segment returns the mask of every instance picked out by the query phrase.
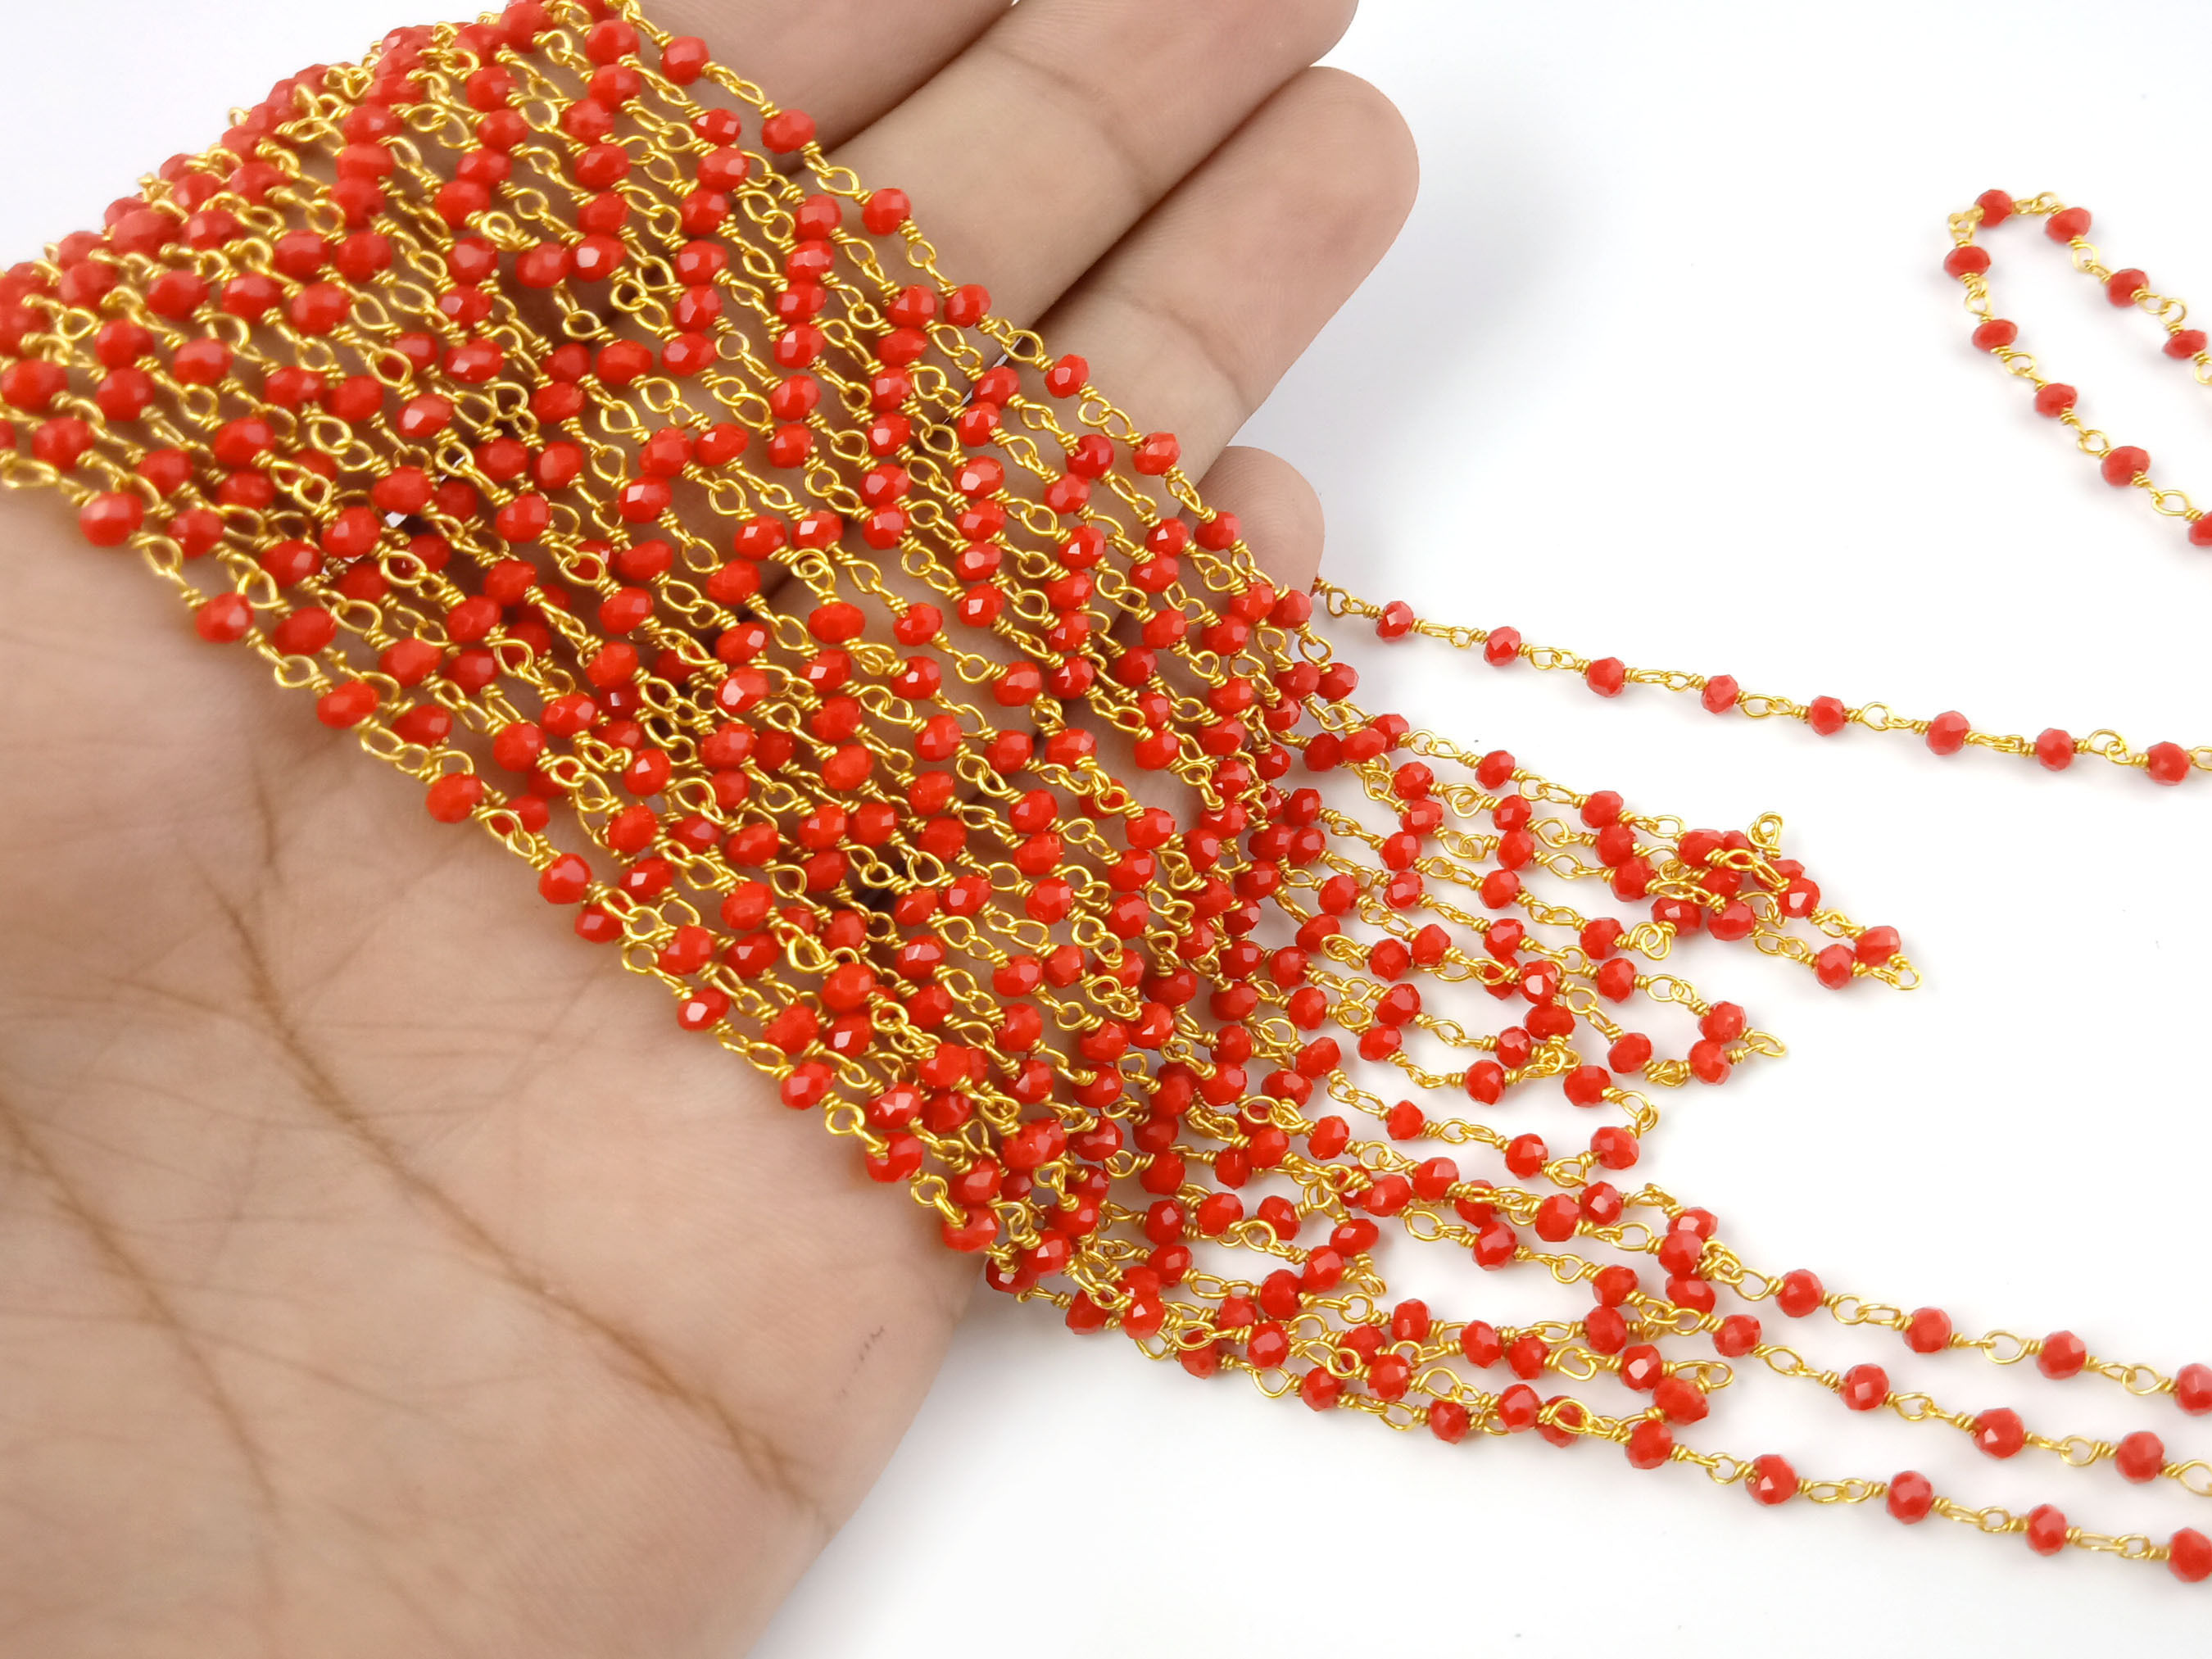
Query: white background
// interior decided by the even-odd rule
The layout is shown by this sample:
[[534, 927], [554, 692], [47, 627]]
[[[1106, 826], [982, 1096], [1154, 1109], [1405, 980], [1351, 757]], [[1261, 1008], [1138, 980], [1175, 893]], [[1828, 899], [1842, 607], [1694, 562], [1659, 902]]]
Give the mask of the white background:
[[[1539, 5], [1372, 0], [1334, 60], [1376, 82], [1407, 113], [1425, 160], [1423, 195], [1402, 241], [1246, 433], [1304, 467], [1327, 501], [1334, 577], [1432, 614], [1645, 664], [1736, 674], [1752, 690], [1966, 712], [1984, 726], [2212, 740], [2205, 645], [2212, 560], [2097, 472], [1966, 338], [1957, 287], [1940, 274], [1944, 218], [1990, 185], [2088, 204], [2108, 264], [2145, 265], [2161, 290], [2212, 298], [2205, 109], [2212, 11], [2176, 4]], [[1771, 807], [1844, 908], [1899, 927], [1931, 983], [1909, 996], [1863, 984], [1840, 996], [1739, 952], [1689, 951], [1687, 971], [1791, 1043], [1791, 1058], [1679, 1097], [1642, 1173], [1711, 1208], [1755, 1264], [1819, 1266], [1832, 1287], [1952, 1309], [1965, 1329], [2076, 1328], [2098, 1352], [2172, 1367], [2212, 1353], [2204, 1193], [2212, 1147], [2204, 1069], [2212, 777], [2173, 792], [2093, 763], [2064, 778], [1978, 752], [1942, 763], [1905, 739], [1718, 720], [1652, 692], [1606, 706], [1573, 684], [1407, 646], [1382, 657], [1371, 700], [1591, 786], [1727, 828]], [[889, 1473], [755, 1650], [760, 1659], [929, 1659], [1036, 1647], [1053, 1655], [1538, 1652], [1595, 1640], [1642, 1653], [2201, 1652], [2212, 1589], [2076, 1552], [2051, 1561], [1939, 1521], [1907, 1532], [1873, 1507], [1763, 1511], [1682, 1468], [1637, 1474], [1611, 1449], [1494, 1442], [1450, 1450], [1146, 1364], [1127, 1346], [985, 1296]], [[249, 95], [309, 59], [347, 55], [394, 21], [376, 0], [111, 4], [126, 23], [88, 46], [72, 9], [8, 3], [15, 158], [0, 228], [27, 252], [123, 189], [148, 159], [209, 139], [209, 88]], [[2092, 1528], [2211, 1526], [2212, 1506], [2032, 1456], [1994, 1466], [1940, 1427], [1861, 1423], [1802, 1385], [1753, 1382], [1689, 1439], [1747, 1455], [1778, 1449], [1810, 1475], [1884, 1475], [1908, 1462], [1974, 1501], [2056, 1502]], [[2161, 480], [2212, 499], [2212, 396], [2158, 355], [2149, 320], [2111, 310], [2032, 225], [1994, 234], [1999, 304], [2116, 440], [2148, 447]], [[2212, 1430], [2089, 1381], [2061, 1389], [1955, 1355], [1926, 1376], [1968, 1409], [2011, 1397], [2063, 1432], [2158, 1427], [2183, 1456], [2212, 1449]], [[1848, 1364], [1855, 1351], [1822, 1324], [1808, 1351]]]

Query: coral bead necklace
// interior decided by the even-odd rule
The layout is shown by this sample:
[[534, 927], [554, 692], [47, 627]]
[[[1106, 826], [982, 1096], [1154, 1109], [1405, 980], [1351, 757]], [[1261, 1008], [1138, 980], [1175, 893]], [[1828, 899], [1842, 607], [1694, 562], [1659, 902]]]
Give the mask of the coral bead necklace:
[[[2101, 1517], [2152, 1481], [2212, 1498], [2212, 1465], [2166, 1447], [2172, 1419], [2111, 1442], [2032, 1425], [2009, 1407], [1939, 1404], [1903, 1367], [1971, 1393], [1972, 1358], [2116, 1386], [2185, 1416], [2212, 1413], [2212, 1370], [2102, 1358], [2075, 1334], [1986, 1332], [1745, 1261], [1713, 1214], [1640, 1177], [1661, 1096], [1782, 1052], [1736, 1001], [1707, 997], [1662, 966], [1674, 940], [1698, 931], [1801, 964], [1828, 987], [1915, 981], [1897, 933], [1834, 910], [1772, 819], [1709, 831], [1361, 709], [1305, 595], [1267, 582], [1233, 519], [1198, 499], [1171, 434], [1141, 430], [1088, 376], [945, 274], [897, 188], [868, 187], [822, 155], [811, 123], [625, 5], [521, 0], [478, 23], [397, 31], [360, 65], [307, 70], [81, 232], [0, 278], [0, 483], [58, 490], [93, 547], [126, 550], [173, 591], [201, 639], [258, 657], [333, 730], [416, 783], [432, 819], [485, 832], [530, 867], [541, 899], [674, 999], [671, 1040], [717, 1042], [853, 1147], [868, 1178], [906, 1190], [994, 1288], [1186, 1369], [1454, 1444], [1515, 1434], [1743, 1489], [1754, 1503], [1860, 1506], [2212, 1576], [2204, 1531], [2092, 1530], [2048, 1502], [2021, 1513], [1938, 1492], [1912, 1468], [1911, 1441], [1954, 1429], [1989, 1457], [2083, 1467], [2067, 1508]], [[1323, 587], [1328, 609], [1582, 678], [1608, 698], [1634, 683], [1696, 693], [1708, 708], [2033, 754], [2052, 768], [2094, 753], [2174, 784], [2212, 765], [2210, 750], [1980, 733], [1954, 713], [1922, 721], [1528, 646], [1511, 629], [1454, 630]], [[1809, 1423], [1838, 1410], [1905, 1421], [1891, 1473], [1842, 1474], [1820, 1446], [1745, 1456], [1710, 1448], [1731, 1389], [1803, 1383]], [[1988, 310], [1976, 228], [2016, 212], [2079, 236], [2078, 210], [1990, 198], [1953, 225], [1978, 341], [2074, 421]], [[1778, 1338], [1816, 1319], [1894, 1334], [1894, 1359], [1831, 1369]], [[1390, 1255], [1455, 1255], [1462, 1308], [1393, 1293]], [[1487, 1274], [1549, 1281], [1553, 1312], [1520, 1324], [1481, 1317]], [[2079, 428], [2083, 447], [2197, 526], [2140, 456]], [[2076, 242], [2077, 264], [2160, 316], [2203, 368], [2203, 339]]]

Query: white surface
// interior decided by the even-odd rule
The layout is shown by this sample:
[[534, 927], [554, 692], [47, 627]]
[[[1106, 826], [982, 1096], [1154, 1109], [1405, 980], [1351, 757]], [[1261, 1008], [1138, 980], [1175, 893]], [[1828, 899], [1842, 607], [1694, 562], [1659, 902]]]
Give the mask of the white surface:
[[[2097, 474], [1966, 340], [1956, 286], [1941, 276], [1944, 217], [1987, 186], [2057, 191], [2096, 210], [2099, 245], [2212, 311], [2212, 224], [2202, 210], [2208, 13], [2185, 5], [1528, 6], [1374, 0], [1334, 58], [1395, 97], [1420, 140], [1426, 181], [1406, 238], [1246, 434], [1303, 465], [1328, 502], [1334, 578], [1431, 613], [1645, 664], [1735, 673], [1751, 689], [1963, 710], [2000, 730], [2115, 726], [2137, 740], [2212, 738], [2204, 650], [2212, 562]], [[2202, 1265], [2212, 1137], [2203, 1066], [2212, 779], [2170, 793], [2093, 764], [2064, 779], [1982, 754], [1940, 763], [1904, 741], [1718, 720], [1651, 694], [1603, 706], [1572, 684], [1403, 647], [1370, 682], [1374, 699], [1553, 772], [1725, 827], [1771, 807], [1845, 909], [1899, 927], [1932, 983], [1918, 994], [1831, 993], [1738, 952], [1692, 951], [1687, 970], [1792, 1044], [1791, 1059], [1677, 1097], [1643, 1172], [1711, 1208], [1755, 1263], [1820, 1266], [1835, 1286], [1952, 1308], [1963, 1328], [2075, 1327], [2098, 1352], [2172, 1365], [2212, 1353]], [[2212, 1600], [2157, 1571], [1854, 1510], [1763, 1511], [1679, 1468], [1638, 1475], [1608, 1449], [1497, 1443], [1452, 1450], [1189, 1378], [986, 1296], [884, 1481], [782, 1611], [758, 1659], [931, 1659], [1038, 1646], [1061, 1659], [1128, 1653], [1533, 1652], [1595, 1638], [1643, 1653], [2199, 1651]], [[125, 187], [149, 157], [207, 141], [218, 52], [249, 95], [304, 61], [348, 52], [392, 21], [374, 0], [235, 0], [221, 10], [134, 3], [88, 59], [72, 9], [7, 3], [15, 77], [16, 158], [0, 226], [25, 251]], [[2096, 422], [2153, 452], [2161, 477], [2212, 500], [2212, 397], [2156, 355], [2148, 320], [2112, 311], [2032, 227], [1996, 233], [1998, 297]], [[1800, 1385], [1771, 1383], [1690, 1436], [1699, 1445], [1789, 1453], [1806, 1474], [1882, 1475], [1906, 1462], [1988, 1501], [2057, 1501], [2084, 1525], [2164, 1529], [2212, 1508], [2032, 1457], [1992, 1466], [1942, 1430], [1858, 1423]], [[2093, 1383], [2045, 1389], [1956, 1356], [1933, 1376], [1958, 1405], [2031, 1399], [2065, 1428], [2103, 1433], [2147, 1425], [2201, 1452], [2212, 1430]], [[1849, 1355], [1824, 1322], [1808, 1352]]]

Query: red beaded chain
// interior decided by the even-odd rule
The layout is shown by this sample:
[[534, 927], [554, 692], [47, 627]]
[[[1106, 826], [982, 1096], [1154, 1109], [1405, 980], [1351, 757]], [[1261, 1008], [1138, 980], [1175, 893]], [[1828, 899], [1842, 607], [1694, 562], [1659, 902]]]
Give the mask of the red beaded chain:
[[[1972, 746], [2034, 759], [2047, 770], [2064, 771], [2083, 753], [2142, 771], [2152, 782], [2173, 787], [2212, 767], [2212, 745], [2160, 741], [2136, 750], [2117, 733], [2105, 729], [2078, 738], [2063, 727], [2049, 726], [2034, 738], [1983, 732], [1956, 709], [1923, 719], [1900, 717], [1880, 702], [1853, 707], [1830, 695], [1803, 701], [1744, 691], [1735, 677], [1630, 667], [1618, 657], [1589, 658], [1555, 647], [1528, 644], [1515, 628], [1481, 629], [1425, 622], [1402, 600], [1376, 605], [1322, 582], [1332, 615], [1370, 617], [1381, 639], [1397, 641], [1416, 632], [1480, 653], [1493, 667], [1521, 663], [1579, 676], [1600, 697], [1615, 698], [1632, 684], [1696, 695], [1708, 713], [1796, 720], [1822, 736], [1834, 736], [1850, 726], [1917, 735], [1932, 753], [1952, 757]], [[2074, 265], [2100, 283], [2113, 306], [2140, 307], [2161, 320], [2167, 331], [2164, 354], [2189, 362], [2199, 384], [2212, 385], [2212, 356], [2204, 331], [2185, 326], [2186, 307], [2180, 301], [2153, 293], [2142, 270], [2108, 270], [2084, 236], [2092, 218], [2087, 209], [2065, 207], [2048, 193], [2021, 203], [1994, 189], [1948, 222], [1954, 244], [1942, 267], [1965, 286], [1966, 307], [1978, 319], [1972, 342], [2034, 387], [2034, 408], [2074, 428], [2081, 451], [2097, 459], [2106, 483], [2144, 490], [2156, 512], [2186, 520], [2191, 544], [2212, 547], [2212, 520], [2181, 493], [2156, 486], [2148, 473], [2148, 453], [2136, 446], [2112, 447], [2104, 433], [2085, 426], [2075, 411], [2079, 397], [2074, 386], [2043, 379], [2033, 356], [2015, 349], [2018, 325], [1992, 314], [1986, 278], [1990, 257], [1974, 240], [1976, 230], [2014, 216], [2047, 216], [2046, 235], [2071, 247]]]
[[[1266, 1393], [1455, 1442], [1533, 1432], [1556, 1447], [1610, 1441], [1639, 1469], [1687, 1464], [1759, 1503], [1859, 1504], [2163, 1564], [2185, 1581], [2212, 1577], [2212, 1538], [2089, 1532], [2045, 1504], [2021, 1515], [1938, 1496], [1924, 1476], [1808, 1477], [1778, 1452], [1744, 1461], [1692, 1444], [1716, 1402], [1759, 1370], [1809, 1382], [1850, 1410], [1949, 1425], [1994, 1459], [2033, 1451], [2212, 1497], [2212, 1468], [2143, 1428], [2114, 1442], [2035, 1431], [2012, 1408], [1948, 1409], [1881, 1364], [1828, 1370], [1772, 1339], [1761, 1311], [1895, 1331], [1910, 1357], [1965, 1350], [2212, 1413], [2212, 1372], [2100, 1359], [2069, 1331], [2024, 1339], [1747, 1267], [1708, 1211], [1626, 1179], [1660, 1121], [1644, 1090], [1717, 1085], [1779, 1042], [1662, 967], [1692, 933], [1798, 962], [1825, 984], [1914, 982], [1896, 933], [1841, 915], [1764, 817], [1741, 831], [1694, 829], [1353, 705], [1358, 679], [1182, 473], [1173, 435], [1142, 430], [1090, 382], [1089, 368], [995, 315], [987, 291], [946, 277], [896, 189], [868, 189], [821, 154], [812, 125], [625, 5], [521, 0], [477, 24], [398, 31], [364, 65], [307, 70], [79, 234], [0, 277], [1, 483], [58, 490], [93, 547], [128, 548], [179, 596], [201, 639], [254, 653], [332, 729], [418, 783], [432, 819], [474, 825], [532, 866], [540, 896], [673, 995], [678, 1023], [773, 1077], [781, 1102], [854, 1142], [869, 1178], [904, 1187], [996, 1288], [1206, 1376], [1241, 1370]], [[1442, 1247], [1486, 1273], [1524, 1267], [1565, 1295], [1555, 1317], [1503, 1326], [1390, 1292], [1389, 1249]], [[1492, 662], [1574, 668], [1608, 696], [1637, 673], [1544, 652], [1505, 629], [1472, 637]], [[1719, 708], [1832, 719], [1713, 680], [1660, 676]], [[1988, 739], [1950, 716], [1912, 726], [1940, 750]], [[1409, 615], [1328, 591], [1332, 605], [1409, 632]]]

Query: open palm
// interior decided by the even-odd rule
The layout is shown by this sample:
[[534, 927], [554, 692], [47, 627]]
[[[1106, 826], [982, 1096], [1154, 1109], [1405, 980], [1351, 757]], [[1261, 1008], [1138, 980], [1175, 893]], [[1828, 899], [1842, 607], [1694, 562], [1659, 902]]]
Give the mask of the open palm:
[[[912, 1205], [863, 1181], [848, 1155], [721, 1049], [678, 1033], [662, 998], [574, 942], [494, 847], [427, 820], [417, 799], [234, 656], [201, 645], [133, 563], [83, 550], [53, 501], [0, 501], [0, 1651], [13, 1654], [713, 1654], [749, 1637], [872, 1480], [927, 1385], [974, 1277]], [[787, 106], [807, 109], [860, 177], [906, 188], [949, 273], [989, 285], [999, 311], [1090, 360], [1096, 380], [1148, 427], [1173, 428], [1209, 495], [1238, 513], [1278, 579], [1303, 584], [1319, 557], [1320, 516], [1293, 471], [1225, 441], [1386, 246], [1411, 198], [1413, 161], [1395, 112], [1363, 82], [1309, 66], [1346, 23], [1348, 0], [673, 0], [659, 9]]]

